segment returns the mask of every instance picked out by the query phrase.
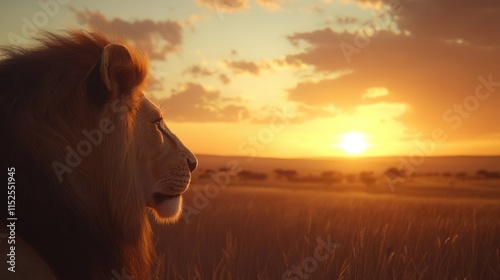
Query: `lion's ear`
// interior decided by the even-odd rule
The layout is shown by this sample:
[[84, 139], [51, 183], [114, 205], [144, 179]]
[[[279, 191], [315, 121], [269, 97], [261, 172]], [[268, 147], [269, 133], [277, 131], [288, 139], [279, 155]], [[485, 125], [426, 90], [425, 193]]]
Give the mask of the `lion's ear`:
[[87, 90], [90, 96], [90, 99], [101, 105], [107, 101], [118, 97], [130, 95], [135, 86], [139, 83], [135, 67], [130, 53], [125, 46], [117, 44], [110, 44], [105, 47], [101, 56], [98, 62], [87, 76]]
[[104, 49], [101, 58], [100, 74], [103, 82], [107, 88], [113, 95], [124, 94], [128, 94], [134, 85], [131, 85], [136, 77], [133, 77], [135, 74], [132, 58], [127, 48], [122, 45], [114, 44], [109, 44]]

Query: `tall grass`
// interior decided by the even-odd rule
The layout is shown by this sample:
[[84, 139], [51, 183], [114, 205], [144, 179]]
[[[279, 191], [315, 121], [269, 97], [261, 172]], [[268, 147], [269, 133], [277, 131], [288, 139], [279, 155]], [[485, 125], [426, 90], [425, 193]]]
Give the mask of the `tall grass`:
[[[286, 279], [286, 273], [294, 266], [300, 266], [305, 259], [314, 256], [318, 236], [323, 239], [330, 237], [333, 242], [342, 244], [324, 261], [319, 262], [315, 270], [308, 274], [309, 279], [500, 279], [500, 204], [499, 200], [419, 197], [415, 198], [392, 195], [352, 193], [339, 193], [318, 191], [233, 187], [227, 187], [188, 225], [181, 219], [178, 224], [157, 228], [157, 233], [162, 237], [157, 248], [165, 254], [166, 279]], [[302, 279], [296, 273], [288, 279]], [[186, 197], [187, 204], [192, 200]]]

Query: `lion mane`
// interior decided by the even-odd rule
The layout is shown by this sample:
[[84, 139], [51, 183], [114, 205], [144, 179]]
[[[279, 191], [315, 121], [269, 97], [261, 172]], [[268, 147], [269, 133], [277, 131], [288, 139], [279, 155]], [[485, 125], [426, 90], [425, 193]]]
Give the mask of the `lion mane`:
[[[120, 275], [134, 279], [155, 279], [157, 257], [154, 251], [153, 238], [143, 195], [137, 187], [137, 153], [132, 134], [136, 119], [139, 93], [147, 84], [148, 70], [148, 60], [139, 53], [132, 50], [126, 55], [121, 47], [110, 50], [109, 70], [107, 78], [99, 74], [99, 67], [105, 47], [113, 43], [100, 34], [76, 31], [61, 35], [46, 32], [35, 47], [25, 48], [10, 47], [2, 49], [3, 58], [0, 62], [0, 109], [2, 116], [0, 128], [3, 132], [2, 156], [4, 167], [15, 166], [16, 190], [16, 238], [26, 242], [46, 263], [57, 279], [111, 279]], [[93, 131], [103, 119], [108, 120], [107, 126], [113, 125], [114, 131], [106, 135], [99, 145], [78, 147], [83, 138], [82, 131]], [[108, 94], [102, 79], [111, 79], [120, 94], [115, 96]], [[90, 153], [80, 156], [85, 160], [76, 161], [73, 153], [77, 148], [92, 149]], [[78, 163], [75, 168], [67, 164], [68, 159]], [[19, 270], [24, 269], [19, 262]]]

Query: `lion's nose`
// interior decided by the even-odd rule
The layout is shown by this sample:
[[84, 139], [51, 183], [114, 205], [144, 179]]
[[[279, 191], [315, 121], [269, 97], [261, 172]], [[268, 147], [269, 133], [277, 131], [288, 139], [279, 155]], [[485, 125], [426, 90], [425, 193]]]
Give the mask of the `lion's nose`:
[[187, 164], [189, 168], [189, 169], [192, 173], [196, 168], [198, 164], [198, 162], [196, 158], [195, 159], [187, 158]]

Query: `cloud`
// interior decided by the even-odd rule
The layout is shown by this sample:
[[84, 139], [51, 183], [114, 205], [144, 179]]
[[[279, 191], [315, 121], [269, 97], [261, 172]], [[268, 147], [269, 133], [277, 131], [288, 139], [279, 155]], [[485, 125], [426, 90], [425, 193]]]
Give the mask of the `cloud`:
[[151, 59], [163, 60], [167, 54], [175, 52], [182, 43], [182, 28], [180, 24], [174, 21], [167, 20], [163, 21], [142, 20], [126, 21], [120, 18], [108, 19], [105, 15], [100, 12], [94, 12], [86, 10], [84, 11], [74, 11], [80, 24], [86, 25], [91, 29], [105, 33], [109, 35], [113, 35], [118, 34], [128, 39], [138, 48], [148, 52]]
[[219, 13], [228, 13], [240, 11], [244, 10], [249, 8], [248, 1], [249, 0], [196, 0], [197, 3], [203, 6], [211, 9]]
[[211, 76], [215, 74], [215, 72], [207, 69], [200, 65], [193, 65], [185, 70], [184, 73], [188, 73], [194, 76], [194, 77], [203, 76]]
[[359, 19], [354, 17], [348, 16], [343, 17], [339, 16], [337, 17], [335, 17], [334, 21], [336, 24], [344, 26], [345, 25], [349, 25], [358, 24], [360, 23]]
[[410, 108], [407, 104], [403, 103], [396, 103], [381, 102], [367, 105], [359, 105], [355, 110], [354, 114], [368, 118], [375, 118], [380, 120], [397, 118], [408, 112]]
[[[444, 1], [422, 0], [420, 1], [401, 1], [402, 13], [397, 23], [401, 30], [407, 30], [416, 37], [430, 39], [461, 39], [473, 45], [485, 47], [490, 46], [498, 46], [500, 43], [500, 38], [495, 27], [500, 25], [500, 2], [495, 0], [477, 1], [458, 0], [454, 1]], [[387, 0], [382, 1], [386, 4], [392, 2]]]
[[305, 105], [333, 105], [342, 108], [350, 108], [360, 103], [361, 101], [361, 94], [353, 94], [350, 87], [346, 86], [343, 88], [338, 86], [339, 84], [337, 79], [327, 79], [317, 82], [301, 82], [295, 87], [287, 90], [289, 94], [288, 96], [289, 100], [301, 103]]
[[304, 65], [301, 61], [301, 60], [293, 58], [292, 56], [286, 56], [285, 58], [281, 59], [276, 59], [272, 62], [281, 67], [285, 67], [286, 66], [292, 68], [300, 68]]
[[230, 79], [224, 74], [220, 74], [219, 77], [220, 81], [224, 84], [226, 84], [230, 83]]
[[[245, 10], [250, 8], [249, 0], [196, 0], [196, 2], [202, 6], [206, 7], [215, 11], [218, 13], [226, 13], [237, 12]], [[269, 11], [275, 11], [281, 9], [283, 3], [290, 1], [291, 0], [255, 0], [255, 3], [265, 8]]]
[[205, 86], [197, 83], [186, 83], [172, 93], [169, 97], [154, 101], [160, 105], [167, 121], [178, 122], [189, 122], [206, 123], [210, 122], [227, 123], [236, 123], [240, 122], [256, 124], [268, 124], [275, 121], [277, 116], [285, 117], [291, 123], [302, 123], [305, 121], [321, 117], [327, 118], [338, 114], [331, 106], [323, 106], [316, 107], [303, 105], [286, 107], [268, 106], [256, 109], [249, 109], [245, 100], [239, 97], [227, 97], [222, 95], [220, 91], [207, 89]]
[[256, 0], [256, 3], [260, 5], [265, 7], [266, 9], [270, 11], [274, 11], [280, 9], [283, 2], [284, 3], [288, 1], [286, 0]]
[[182, 73], [193, 75], [192, 76], [195, 78], [202, 77], [206, 77], [217, 76], [217, 78], [225, 85], [231, 82], [230, 78], [226, 75], [222, 73], [220, 73], [216, 70], [210, 70], [201, 65], [193, 65], [189, 67]]
[[239, 74], [243, 73], [247, 73], [255, 75], [259, 75], [259, 72], [264, 69], [269, 69], [270, 67], [268, 63], [266, 62], [259, 62], [259, 63], [241, 60], [236, 60], [232, 61], [230, 60], [226, 60], [225, 59], [224, 64], [234, 71], [235, 73]]
[[310, 5], [308, 8], [309, 11], [313, 12], [320, 13], [320, 14], [324, 12], [324, 9], [322, 8], [318, 5], [312, 4], [314, 5]]
[[[385, 102], [410, 105], [411, 110], [407, 110], [398, 118], [407, 125], [426, 132], [440, 126], [452, 131], [450, 121], [442, 117], [447, 110], [454, 110], [455, 106], [472, 106], [464, 103], [472, 97], [480, 83], [478, 76], [489, 77], [495, 82], [500, 81], [500, 37], [496, 36], [494, 26], [500, 26], [500, 2], [488, 1], [473, 3], [465, 1], [442, 1], [438, 2], [424, 0], [403, 3], [401, 13], [391, 19], [403, 33], [382, 30], [369, 37], [360, 33], [337, 32], [329, 28], [291, 34], [287, 39], [301, 51], [287, 57], [312, 67], [318, 72], [336, 72], [349, 69], [351, 73], [335, 79], [325, 79], [316, 83], [302, 82], [288, 91], [290, 100], [316, 106], [331, 104], [340, 108], [354, 108], [360, 104], [377, 100], [363, 97], [370, 88], [385, 88], [390, 94], [383, 97]], [[494, 119], [500, 104], [500, 87], [496, 87], [488, 100], [479, 103], [478, 108], [461, 116], [460, 135], [498, 132], [499, 128]], [[342, 45], [352, 47], [350, 53], [342, 49]], [[378, 1], [368, 1], [373, 5]]]
[[194, 29], [195, 24], [200, 21], [206, 18], [204, 17], [206, 16], [199, 14], [192, 14], [182, 23], [186, 26], [192, 29]]
[[381, 97], [389, 95], [389, 93], [387, 89], [383, 87], [371, 87], [373, 88], [368, 88], [365, 94], [362, 95], [362, 99], [372, 99]]
[[187, 83], [173, 93], [170, 97], [159, 100], [166, 119], [170, 121], [179, 122], [237, 122], [249, 118], [250, 115], [248, 109], [244, 106], [243, 101], [239, 98], [233, 98], [223, 97], [219, 91], [208, 90], [202, 85], [194, 83]]
[[390, 0], [344, 0], [344, 2], [352, 3], [356, 3], [365, 8], [379, 9], [382, 7], [402, 7], [402, 12], [398, 18], [397, 23], [400, 29], [409, 31], [414, 35], [421, 38], [438, 39], [461, 39], [472, 44], [480, 46], [489, 46], [498, 45], [500, 41], [494, 26], [500, 26], [500, 17], [497, 16], [500, 11], [500, 2], [493, 0], [489, 0], [477, 2], [472, 2], [467, 0], [445, 1], [424, 0], [416, 1]]
[[301, 104], [297, 105], [297, 112], [296, 117], [291, 119], [291, 123], [300, 123], [311, 120], [316, 119], [322, 118], [324, 119], [331, 118], [336, 116], [340, 113], [339, 109], [331, 105], [325, 106], [312, 106]]

